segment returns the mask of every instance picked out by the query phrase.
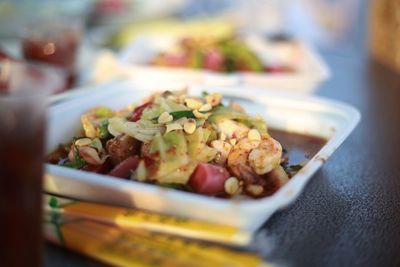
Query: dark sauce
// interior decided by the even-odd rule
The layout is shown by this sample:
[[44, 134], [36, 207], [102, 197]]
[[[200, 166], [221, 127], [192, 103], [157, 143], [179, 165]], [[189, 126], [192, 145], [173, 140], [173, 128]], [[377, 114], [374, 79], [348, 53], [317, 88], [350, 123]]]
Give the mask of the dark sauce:
[[[327, 140], [323, 138], [309, 135], [288, 132], [280, 130], [272, 129], [267, 130], [273, 138], [280, 142], [284, 149], [286, 158], [285, 167], [294, 166], [298, 166], [303, 165], [315, 155], [316, 155], [321, 148], [326, 144]], [[296, 168], [297, 170], [300, 168]]]

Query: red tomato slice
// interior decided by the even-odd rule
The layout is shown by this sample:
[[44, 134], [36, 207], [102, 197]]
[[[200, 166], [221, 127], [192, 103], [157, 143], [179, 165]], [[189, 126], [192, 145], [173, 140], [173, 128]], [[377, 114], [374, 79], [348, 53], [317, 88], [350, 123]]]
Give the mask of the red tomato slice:
[[223, 167], [205, 163], [199, 163], [191, 176], [189, 180], [189, 184], [195, 192], [202, 194], [210, 195], [214, 195], [219, 194], [224, 192], [224, 183], [230, 176], [229, 172]]
[[140, 159], [137, 155], [129, 157], [128, 158], [121, 162], [112, 169], [108, 174], [108, 175], [122, 178], [128, 178], [131, 173], [131, 171], [136, 170], [137, 167], [139, 163]]
[[134, 109], [132, 115], [129, 120], [135, 122], [139, 120], [140, 120], [141, 117], [144, 110], [151, 105], [151, 102], [147, 102], [139, 106]]

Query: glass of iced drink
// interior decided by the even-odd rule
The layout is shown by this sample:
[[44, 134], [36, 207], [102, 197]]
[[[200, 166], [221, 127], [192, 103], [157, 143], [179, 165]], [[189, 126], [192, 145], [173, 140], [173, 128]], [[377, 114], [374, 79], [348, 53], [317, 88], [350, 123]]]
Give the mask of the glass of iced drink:
[[3, 59], [0, 62], [0, 235], [1, 239], [0, 260], [0, 266], [41, 266], [42, 237], [41, 226], [42, 186], [44, 147], [46, 127], [46, 97], [63, 84], [63, 76], [54, 69]]
[[43, 19], [32, 22], [31, 26], [22, 31], [22, 51], [25, 58], [30, 61], [37, 61], [53, 65], [63, 69], [65, 72], [66, 77], [64, 89], [72, 88], [76, 82], [76, 71], [77, 59], [81, 38], [81, 34], [83, 26], [81, 19], [72, 17], [65, 17], [62, 16], [58, 17]]

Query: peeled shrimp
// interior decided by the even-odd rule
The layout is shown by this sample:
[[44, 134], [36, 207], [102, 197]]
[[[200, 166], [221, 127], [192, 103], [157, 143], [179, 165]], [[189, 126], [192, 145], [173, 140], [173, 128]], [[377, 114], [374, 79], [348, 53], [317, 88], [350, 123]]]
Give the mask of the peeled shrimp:
[[261, 140], [260, 145], [256, 148], [250, 151], [248, 158], [250, 165], [256, 173], [260, 175], [265, 174], [269, 172], [275, 168], [280, 165], [282, 154], [282, 147], [280, 143], [273, 138], [269, 137]]
[[72, 146], [68, 156], [70, 161], [73, 161], [75, 157], [75, 149], [77, 149], [79, 156], [83, 158], [86, 162], [92, 165], [99, 165], [103, 164], [108, 157], [104, 155], [100, 157], [99, 153], [96, 149], [89, 146], [84, 146], [76, 147]]
[[[268, 136], [263, 136], [261, 140], [251, 140], [248, 138], [241, 139], [232, 149], [228, 156], [227, 164], [230, 170], [238, 177], [242, 177], [244, 173], [242, 173], [243, 171], [250, 172], [254, 172], [254, 175], [262, 175], [268, 173], [280, 164], [282, 153], [282, 148], [279, 142]], [[245, 175], [251, 175], [249, 173]]]

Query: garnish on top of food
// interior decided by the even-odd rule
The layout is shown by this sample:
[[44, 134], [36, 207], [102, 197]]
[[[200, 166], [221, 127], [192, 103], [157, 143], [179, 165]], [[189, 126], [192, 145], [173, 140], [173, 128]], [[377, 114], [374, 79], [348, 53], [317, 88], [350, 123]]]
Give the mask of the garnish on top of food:
[[241, 195], [257, 198], [270, 195], [289, 180], [289, 176], [283, 168], [288, 157], [283, 156], [282, 145], [268, 134], [266, 122], [259, 116], [249, 116], [239, 104], [234, 102], [224, 105], [222, 101], [222, 95], [218, 93], [203, 93], [202, 97], [190, 96], [184, 91], [155, 93], [138, 106], [115, 111], [105, 107], [96, 107], [84, 113], [81, 117], [83, 131], [81, 136], [74, 138], [68, 145], [62, 145], [48, 156], [48, 162], [74, 168], [142, 182], [150, 183], [211, 196], [226, 197]]
[[222, 72], [226, 73], [242, 71], [253, 72], [284, 73], [295, 71], [292, 67], [284, 63], [280, 64], [276, 64], [266, 65], [261, 59], [243, 40], [234, 37], [226, 38], [206, 38], [183, 38], [178, 43], [171, 51], [159, 53], [150, 63], [152, 65], [174, 67], [180, 67], [198, 69], [204, 69], [216, 72]]

